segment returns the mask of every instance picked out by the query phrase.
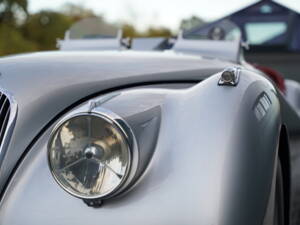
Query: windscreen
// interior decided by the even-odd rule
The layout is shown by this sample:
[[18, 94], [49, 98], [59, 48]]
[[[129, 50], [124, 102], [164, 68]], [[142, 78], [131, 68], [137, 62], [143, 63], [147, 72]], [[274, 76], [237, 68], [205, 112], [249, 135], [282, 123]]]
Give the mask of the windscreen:
[[69, 33], [69, 38], [72, 39], [98, 39], [109, 38], [113, 38], [117, 37], [118, 33], [118, 27], [110, 24], [107, 24], [103, 19], [94, 17], [96, 18], [90, 18], [84, 19], [76, 23], [70, 28]]
[[197, 28], [196, 30], [187, 31], [183, 33], [183, 38], [188, 39], [195, 39], [214, 40], [218, 40], [235, 41], [239, 41], [241, 38], [241, 32], [238, 26], [228, 20], [223, 20], [221, 21], [210, 24], [204, 25], [201, 29]]

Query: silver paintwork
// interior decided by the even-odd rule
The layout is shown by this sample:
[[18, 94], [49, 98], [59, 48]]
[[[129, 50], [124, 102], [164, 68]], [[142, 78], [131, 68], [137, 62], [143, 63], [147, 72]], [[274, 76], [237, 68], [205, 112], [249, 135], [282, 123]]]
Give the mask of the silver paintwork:
[[11, 92], [18, 103], [18, 116], [11, 139], [11, 145], [9, 150], [6, 155], [0, 170], [0, 189], [1, 191], [9, 175], [17, 162], [25, 150], [42, 129], [48, 123], [68, 107], [82, 99], [100, 92], [104, 92], [112, 88], [117, 88], [126, 85], [135, 85], [154, 82], [159, 83], [166, 81], [186, 82], [191, 80], [196, 81], [200, 81], [221, 70], [234, 64], [216, 60], [202, 59], [196, 56], [187, 56], [170, 52], [163, 53], [149, 52], [119, 52], [52, 52], [38, 53], [2, 58], [0, 64], [2, 75], [0, 79], [1, 86]]
[[[50, 52], [9, 57], [0, 59], [1, 85], [12, 92], [19, 104], [19, 112], [12, 138], [0, 171], [0, 188], [3, 194], [0, 204], [0, 224], [19, 225], [69, 225], [91, 225], [97, 223], [116, 225], [142, 224], [149, 225], [183, 224], [260, 225], [267, 221], [267, 209], [272, 208], [273, 199], [271, 194], [274, 170], [276, 163], [279, 132], [283, 122], [295, 131], [299, 131], [299, 117], [287, 103], [285, 99], [268, 80], [240, 59], [240, 45], [217, 42], [202, 42], [202, 46], [195, 49], [197, 42], [176, 42], [174, 52], [147, 53], [128, 51], [87, 52]], [[63, 191], [55, 182], [47, 166], [47, 145], [52, 129], [69, 113], [82, 113], [82, 107], [87, 111], [96, 110], [100, 107], [118, 115], [130, 126], [135, 137], [139, 151], [139, 156], [136, 171], [128, 187], [112, 198], [106, 200], [101, 208], [95, 209], [87, 206], [80, 200]], [[234, 88], [227, 86], [219, 86], [220, 71], [232, 66], [241, 66], [241, 73], [238, 85]], [[262, 117], [258, 119], [255, 110], [258, 103], [262, 104], [264, 93], [270, 98], [270, 104]], [[170, 83], [175, 81], [181, 83], [194, 81], [191, 85], [177, 84], [175, 89], [171, 83], [158, 88], [153, 84]], [[15, 167], [16, 173], [8, 179]], [[8, 186], [4, 189], [4, 184], [9, 181]]]
[[[254, 225], [262, 224], [265, 216], [265, 210], [268, 206], [276, 155], [277, 141], [281, 122], [280, 115], [280, 105], [275, 88], [268, 80], [250, 71], [242, 70], [239, 84], [234, 88], [216, 85], [220, 76], [220, 72], [190, 88], [181, 90], [136, 88], [117, 92], [112, 99], [103, 94], [103, 98], [108, 99], [101, 106], [115, 112], [127, 121], [136, 113], [142, 100], [148, 100], [143, 94], [157, 96], [150, 105], [150, 99], [147, 107], [142, 107], [142, 110], [161, 107], [161, 119], [158, 135], [151, 159], [140, 178], [136, 182], [134, 188], [113, 199], [106, 200], [101, 208], [95, 209], [88, 207], [81, 201], [62, 191], [52, 178], [49, 169], [45, 166], [47, 153], [47, 142], [52, 126], [41, 136], [20, 165], [0, 204], [0, 224], [20, 225], [29, 224], [54, 224], [91, 225], [98, 221], [105, 224], [143, 224], [147, 225], [184, 224]], [[271, 97], [272, 105], [264, 118], [258, 121], [255, 116], [253, 108], [263, 91]], [[125, 102], [132, 102], [126, 107], [121, 106]], [[138, 99], [142, 97], [141, 101], [133, 102], [132, 99]]]

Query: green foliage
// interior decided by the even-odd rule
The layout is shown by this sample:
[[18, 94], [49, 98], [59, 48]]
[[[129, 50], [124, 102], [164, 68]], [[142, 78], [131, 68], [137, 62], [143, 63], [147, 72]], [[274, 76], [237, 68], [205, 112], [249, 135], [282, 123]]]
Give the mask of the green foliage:
[[69, 17], [75, 22], [81, 20], [85, 18], [96, 17], [95, 13], [90, 9], [88, 9], [80, 5], [69, 3], [68, 3], [64, 5], [62, 10], [61, 12], [65, 15]]
[[180, 29], [185, 30], [189, 30], [197, 26], [200, 26], [205, 24], [204, 20], [196, 16], [192, 16], [190, 17], [182, 20], [180, 25]]
[[26, 40], [22, 35], [22, 33], [15, 28], [4, 24], [3, 24], [1, 25], [0, 26], [0, 56], [25, 52], [37, 51], [38, 50], [37, 45], [33, 42]]
[[129, 24], [123, 24], [122, 28], [123, 32], [123, 36], [126, 37], [132, 38], [137, 37], [170, 37], [172, 36], [172, 32], [169, 29], [161, 27], [151, 27], [146, 30], [147, 31], [141, 32], [137, 31], [133, 25]]
[[157, 28], [158, 27], [150, 27], [144, 34], [144, 36], [149, 37], [170, 37], [172, 36], [172, 32], [169, 29], [161, 27]]
[[[0, 0], [0, 55], [12, 54], [25, 52], [47, 50], [52, 50], [56, 49], [56, 43], [57, 39], [63, 39], [66, 31], [70, 28], [73, 23], [86, 18], [97, 17], [107, 24], [107, 26], [116, 27], [116, 25], [107, 23], [103, 17], [95, 14], [92, 9], [88, 9], [80, 5], [68, 4], [64, 5], [60, 11], [43, 11], [33, 14], [28, 14], [28, 0]], [[146, 30], [142, 32], [137, 30], [132, 24], [125, 23], [121, 26], [123, 30], [123, 36], [131, 38], [138, 37], [172, 37], [172, 31], [163, 27], [150, 27]], [[193, 15], [192, 17], [182, 20], [181, 25], [181, 29], [188, 29], [203, 24], [203, 20]]]
[[27, 0], [0, 0], [0, 56], [25, 52], [34, 51], [38, 50], [37, 46], [33, 41], [26, 40], [17, 25], [21, 15], [27, 15], [27, 10], [28, 4]]
[[27, 14], [28, 3], [27, 0], [0, 0], [0, 23], [4, 23], [12, 25], [13, 24], [14, 26], [17, 19], [18, 16], [22, 14]]
[[61, 13], [50, 11], [43, 11], [29, 16], [26, 22], [22, 25], [21, 29], [23, 33], [25, 38], [36, 43], [39, 50], [50, 50], [56, 48], [56, 42], [57, 38], [62, 39], [66, 30], [70, 27], [73, 22], [71, 18]]
[[139, 34], [139, 32], [135, 29], [133, 25], [129, 24], [123, 24], [121, 28], [122, 28], [123, 34], [124, 37], [128, 37], [131, 38], [141, 36], [141, 34]]

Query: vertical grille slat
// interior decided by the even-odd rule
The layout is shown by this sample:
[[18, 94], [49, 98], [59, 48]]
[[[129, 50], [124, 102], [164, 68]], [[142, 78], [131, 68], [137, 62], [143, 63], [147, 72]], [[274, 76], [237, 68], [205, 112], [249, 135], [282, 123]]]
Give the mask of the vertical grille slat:
[[[6, 114], [5, 110], [4, 112], [6, 106], [7, 106], [8, 99], [6, 97], [5, 100], [3, 96], [2, 98], [3, 94], [0, 98], [0, 117], [1, 119], [2, 112]], [[1, 101], [3, 97], [4, 100], [1, 102]], [[0, 122], [0, 127], [2, 127], [1, 123]]]
[[0, 142], [2, 145], [2, 142], [5, 132], [8, 122], [10, 114], [10, 107], [7, 111], [5, 116], [4, 119], [0, 132]]
[[0, 100], [0, 106], [1, 110], [4, 105], [4, 103], [7, 99], [5, 95], [1, 93]]
[[1, 92], [0, 99], [0, 147], [2, 144], [3, 140], [7, 126], [10, 115], [11, 110], [10, 106], [10, 102], [6, 95], [2, 93]]
[[5, 90], [0, 87], [0, 169], [1, 171], [2, 164], [8, 149], [13, 132], [16, 122], [18, 107], [17, 103], [13, 95], [9, 92]]

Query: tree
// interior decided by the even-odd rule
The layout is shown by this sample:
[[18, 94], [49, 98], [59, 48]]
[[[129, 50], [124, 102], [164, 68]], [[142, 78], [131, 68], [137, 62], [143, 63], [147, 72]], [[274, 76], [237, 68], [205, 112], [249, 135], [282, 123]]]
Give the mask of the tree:
[[67, 31], [73, 22], [71, 18], [62, 14], [62, 13], [50, 11], [42, 11], [35, 14], [30, 15], [27, 20], [22, 26], [22, 31], [25, 38], [37, 44], [39, 50], [50, 50], [56, 48], [56, 40], [59, 38], [63, 39], [66, 29]]
[[191, 16], [190, 18], [184, 19], [181, 21], [180, 25], [180, 29], [185, 30], [189, 30], [197, 26], [200, 26], [205, 24], [204, 20], [196, 16]]
[[172, 32], [168, 29], [163, 27], [150, 27], [146, 30], [142, 32], [139, 31], [135, 29], [135, 27], [131, 24], [126, 23], [121, 26], [123, 31], [123, 36], [126, 37], [132, 38], [139, 37], [170, 37], [172, 36]]
[[170, 37], [172, 36], [172, 32], [167, 28], [161, 27], [152, 27], [148, 28], [144, 34], [144, 36], [149, 37]]
[[75, 4], [71, 3], [66, 3], [68, 4], [65, 4], [61, 12], [65, 15], [69, 17], [75, 22], [79, 21], [83, 19], [92, 17], [96, 17], [96, 15], [93, 10], [89, 9], [86, 8], [80, 5]]
[[137, 31], [133, 25], [127, 23], [125, 24], [124, 24], [120, 27], [122, 27], [123, 35], [124, 37], [128, 37], [131, 38], [141, 36]]
[[28, 52], [37, 51], [38, 47], [34, 42], [26, 40], [18, 30], [10, 26], [5, 24], [1, 24], [0, 27], [0, 56], [11, 54], [16, 54], [22, 52]]
[[22, 17], [25, 18], [28, 14], [27, 9], [28, 5], [27, 0], [0, 0], [0, 56], [10, 54], [14, 54], [22, 52], [34, 51], [38, 50], [36, 44], [30, 41], [26, 40], [20, 31], [18, 26], [18, 22], [20, 22]]
[[28, 12], [27, 10], [28, 4], [27, 0], [0, 0], [0, 22], [1, 24], [5, 23], [11, 25], [15, 25], [16, 20], [18, 16], [22, 14], [26, 14], [26, 16]]

